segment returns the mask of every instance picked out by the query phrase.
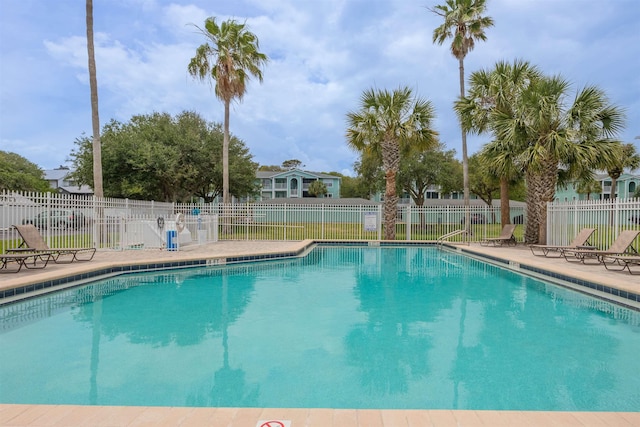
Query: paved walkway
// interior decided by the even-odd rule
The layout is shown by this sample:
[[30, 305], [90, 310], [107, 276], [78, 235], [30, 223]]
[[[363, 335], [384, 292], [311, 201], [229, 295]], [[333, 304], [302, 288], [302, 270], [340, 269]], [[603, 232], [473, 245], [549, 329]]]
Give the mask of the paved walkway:
[[[368, 427], [427, 426], [633, 426], [640, 426], [640, 413], [487, 411], [461, 411], [439, 410], [412, 411], [382, 410], [290, 409], [264, 408], [194, 408], [82, 406], [62, 405], [10, 405], [0, 405], [0, 426], [174, 426], [277, 427], [284, 426], [297, 427], [364, 426]], [[24, 270], [16, 274], [0, 274], [0, 289], [6, 289], [117, 265], [145, 264], [151, 262], [223, 258], [300, 251], [312, 242], [268, 242], [240, 241], [187, 246], [176, 252], [148, 250], [117, 252], [98, 252], [91, 262], [67, 264], [51, 264], [43, 270]], [[535, 257], [525, 246], [489, 248], [473, 245], [456, 248], [507, 260], [517, 269], [519, 265], [527, 265], [568, 276], [640, 294], [640, 275], [633, 276], [625, 272], [611, 272], [598, 265], [584, 265], [563, 260]]]

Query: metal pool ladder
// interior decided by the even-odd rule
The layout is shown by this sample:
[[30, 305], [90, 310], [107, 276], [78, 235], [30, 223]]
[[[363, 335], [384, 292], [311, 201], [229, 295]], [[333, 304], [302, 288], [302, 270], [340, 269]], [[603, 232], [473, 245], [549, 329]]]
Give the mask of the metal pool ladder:
[[[451, 237], [463, 234], [467, 234], [467, 230], [465, 229], [461, 229], [459, 230], [455, 230], [451, 232], [445, 234], [441, 236], [437, 239], [436, 244], [439, 247], [441, 247], [445, 241], [445, 240], [450, 238]], [[469, 242], [467, 242], [468, 246]]]

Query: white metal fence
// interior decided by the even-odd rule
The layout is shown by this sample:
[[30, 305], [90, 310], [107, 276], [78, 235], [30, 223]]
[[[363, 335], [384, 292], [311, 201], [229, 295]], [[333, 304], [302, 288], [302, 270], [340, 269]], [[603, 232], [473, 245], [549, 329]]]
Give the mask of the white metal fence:
[[[20, 244], [21, 240], [12, 225], [31, 223], [37, 226], [50, 247], [98, 247], [104, 249], [117, 249], [158, 248], [219, 240], [291, 240], [314, 239], [341, 240], [380, 240], [383, 235], [382, 205], [286, 204], [255, 203], [226, 205], [218, 204], [185, 204], [88, 197], [77, 197], [54, 193], [32, 193], [2, 192], [0, 196], [0, 253]], [[583, 227], [592, 227], [597, 229], [590, 243], [600, 248], [607, 248], [624, 229], [640, 229], [640, 199], [616, 199], [610, 200], [559, 202], [549, 204], [547, 210], [547, 236], [549, 244], [567, 245]], [[441, 206], [419, 207], [401, 204], [397, 210], [396, 240], [433, 240], [464, 227], [464, 208], [460, 206]], [[498, 235], [501, 228], [499, 207], [485, 206], [471, 206], [471, 242]], [[526, 208], [514, 206], [511, 210], [511, 221], [522, 225], [517, 228], [516, 236], [521, 242], [526, 220]], [[465, 236], [454, 236], [451, 241], [462, 241]], [[634, 248], [640, 252], [639, 238]]]
[[[547, 205], [547, 236], [549, 244], [567, 245], [582, 228], [595, 228], [596, 230], [589, 243], [602, 249], [608, 248], [622, 231], [630, 229], [640, 230], [640, 199], [622, 199], [588, 200], [568, 202], [557, 202]], [[640, 253], [640, 239], [636, 239], [634, 248]]]
[[[13, 225], [32, 223], [38, 228], [50, 247], [98, 247], [104, 249], [162, 248], [169, 246], [219, 240], [291, 240], [314, 239], [339, 240], [378, 240], [382, 238], [382, 205], [273, 204], [265, 203], [231, 204], [187, 204], [88, 197], [77, 197], [54, 193], [32, 193], [2, 192], [0, 196], [0, 252], [20, 244], [21, 240]], [[464, 228], [464, 206], [421, 207], [402, 205], [397, 208], [396, 240], [435, 240], [448, 233]], [[471, 241], [498, 235], [501, 229], [499, 207], [485, 206], [471, 208]], [[511, 208], [511, 220], [522, 224], [526, 218], [525, 208]], [[462, 241], [465, 236], [454, 236], [451, 241]], [[518, 237], [522, 236], [523, 229], [519, 226]]]

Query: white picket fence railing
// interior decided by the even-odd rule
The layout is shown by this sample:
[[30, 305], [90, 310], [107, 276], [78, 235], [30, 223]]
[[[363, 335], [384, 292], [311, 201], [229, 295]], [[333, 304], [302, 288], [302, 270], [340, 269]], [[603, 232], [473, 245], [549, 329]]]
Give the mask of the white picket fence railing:
[[[547, 205], [547, 235], [549, 244], [562, 245], [567, 245], [581, 229], [586, 227], [597, 229], [589, 243], [601, 249], [607, 249], [622, 231], [630, 229], [640, 230], [640, 199], [619, 199], [587, 200], [568, 202], [555, 202]], [[640, 238], [635, 243], [634, 248], [640, 253]]]
[[[290, 204], [249, 203], [245, 204], [190, 204], [89, 197], [78, 197], [54, 193], [37, 193], [3, 192], [0, 196], [0, 242], [5, 250], [21, 243], [13, 225], [31, 223], [37, 226], [51, 247], [85, 247], [94, 246], [107, 249], [166, 248], [169, 232], [176, 232], [177, 244], [222, 240], [291, 240], [314, 239], [349, 240], [380, 240], [383, 235], [382, 205]], [[547, 210], [547, 231], [548, 243], [562, 245], [569, 243], [582, 227], [593, 227], [597, 230], [590, 243], [601, 248], [607, 248], [622, 230], [640, 228], [640, 198], [589, 201], [557, 202], [549, 204]], [[465, 211], [463, 206], [436, 206], [422, 207], [401, 204], [396, 212], [396, 240], [435, 240], [444, 235], [464, 228]], [[501, 228], [499, 206], [471, 206], [471, 236], [455, 235], [451, 241], [474, 241], [498, 235]], [[520, 241], [526, 222], [526, 209], [522, 207], [511, 207], [511, 221], [524, 224], [518, 228], [517, 235]]]
[[[37, 226], [50, 247], [98, 247], [102, 249], [127, 249], [167, 247], [170, 232], [176, 232], [178, 244], [222, 240], [291, 240], [314, 239], [337, 240], [381, 240], [383, 235], [382, 205], [378, 204], [362, 205], [318, 204], [280, 204], [264, 202], [240, 204], [190, 204], [89, 197], [78, 197], [55, 193], [36, 193], [4, 192], [0, 195], [0, 246], [5, 250], [20, 244], [20, 239], [13, 225], [31, 223]], [[464, 228], [465, 209], [461, 206], [436, 206], [422, 207], [401, 204], [397, 209], [396, 240], [435, 240], [448, 233]], [[483, 238], [499, 235], [500, 208], [493, 206], [471, 206], [471, 235], [455, 235], [450, 241], [477, 241]], [[511, 219], [519, 223], [526, 221], [526, 210], [522, 207], [512, 207]], [[523, 228], [519, 227], [518, 237], [522, 235]], [[179, 214], [181, 218], [177, 227], [176, 218]]]

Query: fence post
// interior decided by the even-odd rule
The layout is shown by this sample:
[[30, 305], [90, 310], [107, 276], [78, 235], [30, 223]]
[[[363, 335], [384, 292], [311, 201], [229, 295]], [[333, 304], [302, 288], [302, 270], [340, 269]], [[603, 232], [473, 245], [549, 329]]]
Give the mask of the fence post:
[[359, 208], [358, 215], [358, 216], [360, 223], [358, 227], [358, 238], [360, 241], [363, 237], [364, 227], [364, 218], [363, 205], [359, 205], [358, 210]]
[[[129, 243], [127, 238], [127, 234], [125, 230], [126, 225], [125, 224], [126, 220], [122, 215], [118, 215], [117, 222], [117, 227], [119, 231], [120, 251], [124, 251], [125, 247], [128, 247]], [[115, 229], [113, 233], [115, 237]], [[116, 246], [113, 243], [112, 246]]]
[[52, 246], [51, 231], [51, 216], [52, 202], [51, 198], [52, 194], [53, 193], [47, 192], [46, 203], [46, 209], [49, 213], [45, 221], [46, 221], [46, 238], [47, 244], [50, 248]]
[[325, 204], [323, 203], [321, 207], [321, 239], [324, 239], [325, 233]]
[[[614, 236], [618, 236], [620, 231], [619, 232], [620, 226], [620, 199], [616, 197], [613, 201], [612, 213], [614, 216], [614, 229], [615, 231]], [[614, 192], [615, 194], [615, 190], [614, 188]]]
[[378, 233], [378, 240], [382, 240], [382, 218], [383, 220], [382, 213], [382, 205], [378, 205], [378, 219], [377, 223]]
[[91, 230], [92, 238], [92, 244], [94, 247], [98, 247], [97, 242], [97, 228], [99, 227], [98, 220], [96, 202], [96, 196], [92, 194], [91, 200], [92, 198], [92, 208], [91, 206], [92, 212], [91, 217], [93, 218]]
[[247, 201], [243, 207], [244, 211], [242, 214], [245, 219], [244, 218], [245, 228], [245, 240], [249, 240], [249, 230], [250, 226], [249, 213], [249, 205]]
[[410, 205], [408, 205], [406, 209], [406, 213], [407, 217], [406, 222], [406, 240], [408, 241], [412, 240], [411, 235], [411, 230], [412, 220], [411, 218], [412, 214], [412, 210]]
[[284, 240], [288, 239], [287, 238], [287, 203], [283, 204], [283, 216], [284, 234]]

